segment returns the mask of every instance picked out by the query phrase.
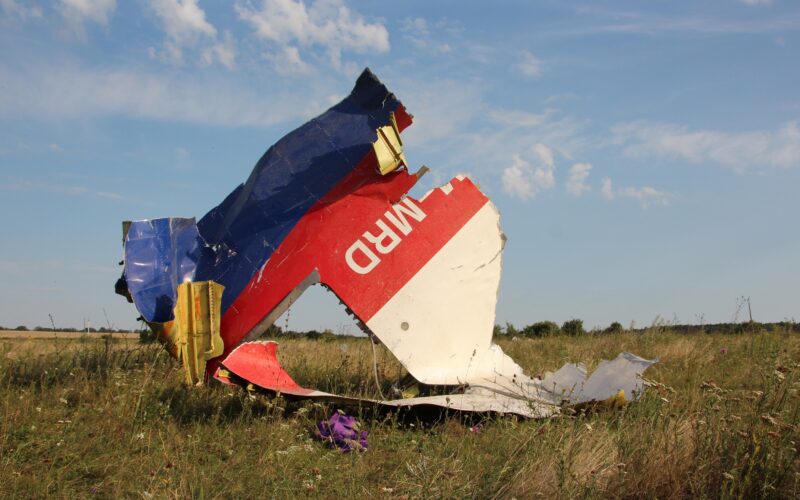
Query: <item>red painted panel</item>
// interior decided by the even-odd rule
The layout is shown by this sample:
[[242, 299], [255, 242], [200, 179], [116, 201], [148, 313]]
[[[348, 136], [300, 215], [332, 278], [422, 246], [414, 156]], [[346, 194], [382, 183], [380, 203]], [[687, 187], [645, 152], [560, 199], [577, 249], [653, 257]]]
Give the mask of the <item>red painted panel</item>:
[[[478, 211], [488, 200], [471, 181], [454, 179], [449, 193], [436, 188], [422, 201], [408, 199], [426, 215], [420, 222], [407, 217], [412, 229], [406, 236], [384, 215], [416, 183], [416, 177], [403, 169], [381, 177], [376, 171], [374, 157], [368, 155], [350, 175], [308, 212], [273, 254], [260, 273], [255, 276], [222, 318], [221, 332], [226, 348], [225, 355], [209, 362], [209, 373], [213, 373], [220, 361], [306, 277], [316, 269], [322, 280], [365, 323], [402, 288]], [[367, 274], [356, 273], [346, 262], [345, 252], [360, 239], [382, 260]], [[364, 236], [367, 231], [374, 235], [382, 232], [375, 223], [381, 219], [401, 240], [388, 254], [380, 254]]]
[[223, 366], [233, 374], [259, 387], [287, 394], [302, 396], [306, 396], [316, 391], [300, 387], [280, 365], [277, 356], [277, 344], [273, 342], [253, 342], [243, 344], [230, 353], [224, 361]]

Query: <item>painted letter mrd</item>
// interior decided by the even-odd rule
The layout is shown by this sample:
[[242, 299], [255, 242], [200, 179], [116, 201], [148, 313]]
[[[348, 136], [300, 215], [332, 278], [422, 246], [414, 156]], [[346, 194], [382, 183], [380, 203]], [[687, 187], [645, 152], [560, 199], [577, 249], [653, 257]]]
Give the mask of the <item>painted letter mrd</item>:
[[413, 229], [410, 220], [421, 222], [427, 215], [409, 198], [405, 198], [388, 210], [374, 223], [376, 230], [364, 232], [361, 237], [352, 244], [345, 253], [345, 260], [350, 269], [359, 274], [367, 274], [375, 268], [381, 261], [380, 255], [386, 255], [393, 251], [402, 241], [402, 237], [410, 234]]

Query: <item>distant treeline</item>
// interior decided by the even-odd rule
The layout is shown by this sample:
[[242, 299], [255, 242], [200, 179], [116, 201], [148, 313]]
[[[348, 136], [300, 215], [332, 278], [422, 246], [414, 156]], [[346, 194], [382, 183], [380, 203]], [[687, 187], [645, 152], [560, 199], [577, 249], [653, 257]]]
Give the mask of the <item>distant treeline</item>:
[[[626, 328], [620, 322], [615, 322], [603, 329], [595, 327], [587, 330], [582, 320], [578, 319], [573, 319], [564, 322], [560, 325], [552, 321], [541, 321], [519, 328], [507, 322], [505, 326], [495, 325], [493, 335], [497, 338], [527, 337], [531, 338], [562, 335], [569, 336], [610, 334], [627, 332], [642, 333], [649, 331], [686, 334], [746, 334], [766, 332], [795, 333], [800, 333], [800, 324], [793, 321], [788, 321], [769, 323], [752, 322], [687, 325], [657, 322], [650, 326], [639, 328], [633, 326]], [[268, 338], [290, 337], [328, 340], [335, 340], [340, 336], [328, 329], [321, 331], [314, 330], [304, 331], [285, 330], [276, 325], [272, 325], [261, 337]]]
[[[326, 329], [322, 331], [313, 330], [307, 331], [303, 331], [285, 330], [279, 326], [272, 324], [261, 337], [262, 339], [281, 338], [303, 338], [315, 340], [336, 340], [342, 336], [335, 334], [332, 330]], [[156, 340], [156, 335], [150, 330], [140, 331], [140, 342], [146, 343], [151, 342]]]
[[97, 333], [140, 333], [144, 330], [134, 329], [118, 329], [102, 327], [98, 328], [57, 328], [37, 326], [33, 328], [29, 328], [23, 325], [15, 327], [7, 327], [0, 325], [0, 330], [9, 331], [32, 332], [74, 332]]
[[800, 324], [793, 321], [788, 321], [769, 323], [750, 322], [689, 325], [660, 322], [656, 322], [652, 325], [640, 328], [633, 326], [626, 328], [619, 322], [615, 322], [603, 329], [595, 327], [589, 330], [585, 330], [582, 319], [574, 319], [564, 322], [560, 327], [557, 323], [550, 321], [543, 321], [519, 328], [508, 322], [504, 327], [500, 325], [494, 325], [494, 337], [542, 337], [560, 335], [574, 336], [622, 333], [626, 332], [641, 333], [648, 331], [654, 331], [668, 333], [693, 334], [742, 334], [766, 332], [800, 333]]
[[335, 340], [341, 336], [329, 329], [325, 329], [321, 331], [316, 330], [302, 331], [297, 331], [289, 329], [284, 329], [279, 326], [272, 324], [262, 336], [262, 338], [306, 338], [314, 340]]
[[[505, 326], [495, 325], [493, 335], [499, 338], [524, 337], [539, 337], [563, 335], [568, 336], [612, 334], [625, 332], [642, 333], [649, 331], [689, 334], [708, 334], [715, 333], [742, 334], [766, 332], [800, 333], [800, 324], [790, 321], [771, 323], [746, 322], [742, 323], [726, 323], [695, 325], [687, 325], [663, 323], [658, 323], [642, 328], [631, 327], [625, 328], [620, 322], [614, 322], [604, 329], [594, 328], [587, 330], [581, 319], [571, 319], [559, 325], [552, 321], [542, 321], [520, 328], [506, 322]], [[304, 331], [285, 330], [276, 325], [272, 325], [262, 337], [267, 338], [290, 337], [326, 340], [334, 340], [341, 337], [329, 329]]]
[[[668, 333], [691, 334], [748, 334], [765, 332], [800, 333], [800, 323], [789, 321], [768, 323], [750, 322], [689, 325], [657, 322], [650, 326], [638, 328], [634, 326], [626, 328], [619, 322], [614, 322], [602, 329], [597, 327], [587, 330], [581, 319], [571, 319], [560, 325], [552, 321], [541, 321], [519, 328], [510, 323], [494, 326], [493, 336], [497, 338], [527, 337], [534, 338], [563, 335], [567, 336], [598, 335], [628, 332], [635, 333], [642, 333], [649, 331]], [[315, 340], [335, 340], [341, 337], [329, 329], [302, 331], [286, 330], [276, 325], [271, 325], [261, 338], [305, 338]], [[91, 328], [87, 329], [36, 327], [32, 329], [22, 326], [11, 328], [0, 326], [0, 330], [27, 332], [27, 331], [46, 332], [81, 332], [105, 334], [110, 333], [128, 333], [132, 330], [100, 328]], [[150, 342], [156, 339], [154, 334], [149, 329], [133, 330], [133, 333], [139, 333], [141, 342]]]

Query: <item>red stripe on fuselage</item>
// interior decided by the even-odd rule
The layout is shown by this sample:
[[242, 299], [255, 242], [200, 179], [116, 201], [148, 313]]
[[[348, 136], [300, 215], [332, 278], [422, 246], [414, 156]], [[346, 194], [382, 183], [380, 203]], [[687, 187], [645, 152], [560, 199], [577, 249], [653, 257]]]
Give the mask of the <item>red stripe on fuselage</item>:
[[344, 257], [347, 250], [358, 238], [365, 242], [363, 232], [380, 233], [375, 222], [380, 219], [388, 222], [384, 212], [391, 210], [391, 201], [399, 199], [415, 182], [416, 178], [403, 170], [375, 180], [371, 170], [365, 175], [361, 167], [344, 181], [324, 200], [299, 221], [297, 225], [240, 295], [222, 319], [221, 331], [226, 347], [233, 348], [307, 276], [317, 268], [322, 282], [331, 287], [336, 294], [363, 322], [367, 322], [384, 305], [467, 223], [488, 200], [468, 179], [452, 181], [453, 190], [448, 195], [441, 189], [434, 189], [423, 202], [410, 199], [426, 216], [421, 222], [408, 218], [413, 230], [406, 236], [390, 223], [386, 223], [402, 239], [387, 256], [375, 251], [381, 260], [368, 274], [359, 274], [349, 267]]
[[[310, 274], [316, 269], [328, 268], [332, 255], [340, 246], [350, 244], [345, 241], [375, 213], [379, 213], [392, 203], [400, 199], [416, 183], [416, 177], [403, 170], [382, 176], [377, 172], [375, 155], [370, 152], [355, 169], [302, 217], [260, 270], [249, 282], [221, 318], [221, 334], [225, 347], [224, 355], [209, 362], [208, 369], [211, 374], [220, 361], [293, 290]], [[352, 211], [354, 200], [360, 207]]]
[[[394, 213], [390, 204], [377, 205], [353, 223], [353, 227], [341, 236], [341, 244], [319, 270], [322, 282], [330, 286], [340, 299], [366, 324], [451, 238], [489, 201], [468, 179], [460, 180], [453, 179], [452, 184], [453, 189], [447, 194], [440, 188], [435, 189], [422, 201], [407, 198], [426, 216], [420, 222], [406, 217], [412, 229], [408, 235], [404, 235], [385, 215], [387, 211]], [[358, 274], [346, 263], [345, 252], [358, 238], [380, 258], [380, 262], [367, 274]], [[381, 219], [401, 240], [389, 254], [381, 254], [364, 235], [365, 230], [377, 236], [382, 230], [375, 224]], [[352, 208], [355, 213], [361, 212], [364, 205], [354, 198]]]
[[[441, 189], [434, 189], [422, 202], [409, 198], [426, 216], [421, 222], [405, 217], [413, 229], [406, 236], [384, 216], [415, 184], [417, 177], [402, 169], [383, 176], [377, 172], [375, 156], [371, 152], [329, 193], [302, 217], [258, 273], [251, 280], [222, 317], [221, 333], [225, 346], [225, 354], [209, 363], [210, 373], [245, 337], [258, 324], [304, 279], [316, 269], [321, 279], [365, 323], [399, 291], [489, 200], [468, 179], [452, 181], [452, 190], [447, 194]], [[375, 250], [381, 261], [369, 272], [363, 275], [356, 272], [346, 263], [345, 252], [359, 239], [370, 245], [364, 237], [365, 231], [375, 235], [381, 232], [376, 223], [382, 219], [401, 240], [391, 252], [384, 255]], [[407, 125], [411, 120], [404, 111], [398, 120]]]

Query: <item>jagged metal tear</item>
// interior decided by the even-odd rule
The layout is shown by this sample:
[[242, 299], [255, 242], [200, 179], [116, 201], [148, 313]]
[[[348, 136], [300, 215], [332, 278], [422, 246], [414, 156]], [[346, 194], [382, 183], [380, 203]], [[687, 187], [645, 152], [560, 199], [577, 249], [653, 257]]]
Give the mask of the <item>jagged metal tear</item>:
[[[627, 359], [609, 369], [621, 376], [580, 379], [577, 368], [545, 381], [532, 379], [492, 341], [503, 244], [497, 210], [469, 179], [458, 177], [416, 201], [406, 195], [420, 177], [404, 168], [399, 134], [412, 120], [394, 95], [368, 69], [363, 72], [350, 95], [329, 110], [283, 137], [262, 156], [245, 184], [240, 185], [201, 220], [171, 218], [127, 224], [125, 267], [118, 291], [133, 300], [144, 319], [153, 324], [166, 324], [171, 320], [177, 285], [186, 281], [213, 281], [227, 287], [222, 297], [220, 330], [225, 354], [208, 362], [208, 374], [221, 363], [233, 364], [234, 349], [245, 339], [258, 337], [311, 283], [322, 282], [334, 292], [366, 329], [380, 339], [417, 380], [425, 384], [455, 386], [460, 394], [383, 403], [392, 405], [431, 404], [478, 411], [506, 411], [540, 417], [553, 412], [563, 397], [590, 398], [613, 387], [636, 387], [635, 375], [647, 364]], [[379, 134], [386, 140], [390, 161], [386, 169], [380, 160], [386, 156], [374, 145]], [[239, 357], [247, 350], [235, 349]]]
[[[610, 362], [604, 361], [588, 379], [583, 365], [569, 364], [542, 380], [530, 378], [492, 339], [505, 238], [499, 224], [499, 212], [487, 197], [484, 203], [442, 247], [365, 324], [367, 330], [382, 341], [414, 378], [425, 384], [455, 386], [459, 388], [455, 394], [386, 401], [368, 401], [392, 407], [435, 406], [464, 411], [510, 413], [533, 418], [547, 417], [559, 412], [561, 405], [604, 400], [623, 392], [628, 401], [634, 399], [644, 390], [639, 375], [654, 362], [625, 352]], [[254, 353], [267, 351], [244, 345], [232, 352], [221, 364], [231, 373], [264, 389], [298, 396], [345, 402], [353, 399], [303, 388], [298, 393], [295, 385], [264, 375], [280, 365], [273, 346], [260, 365]], [[449, 196], [456, 190], [478, 190], [473, 184], [461, 176], [414, 202], [424, 211], [428, 210], [427, 198], [433, 194]], [[286, 298], [293, 302], [320, 275], [315, 272]], [[285, 307], [280, 307], [267, 316], [261, 326], [272, 322]], [[446, 210], [459, 210], [457, 203]], [[336, 283], [327, 283], [336, 293]]]

